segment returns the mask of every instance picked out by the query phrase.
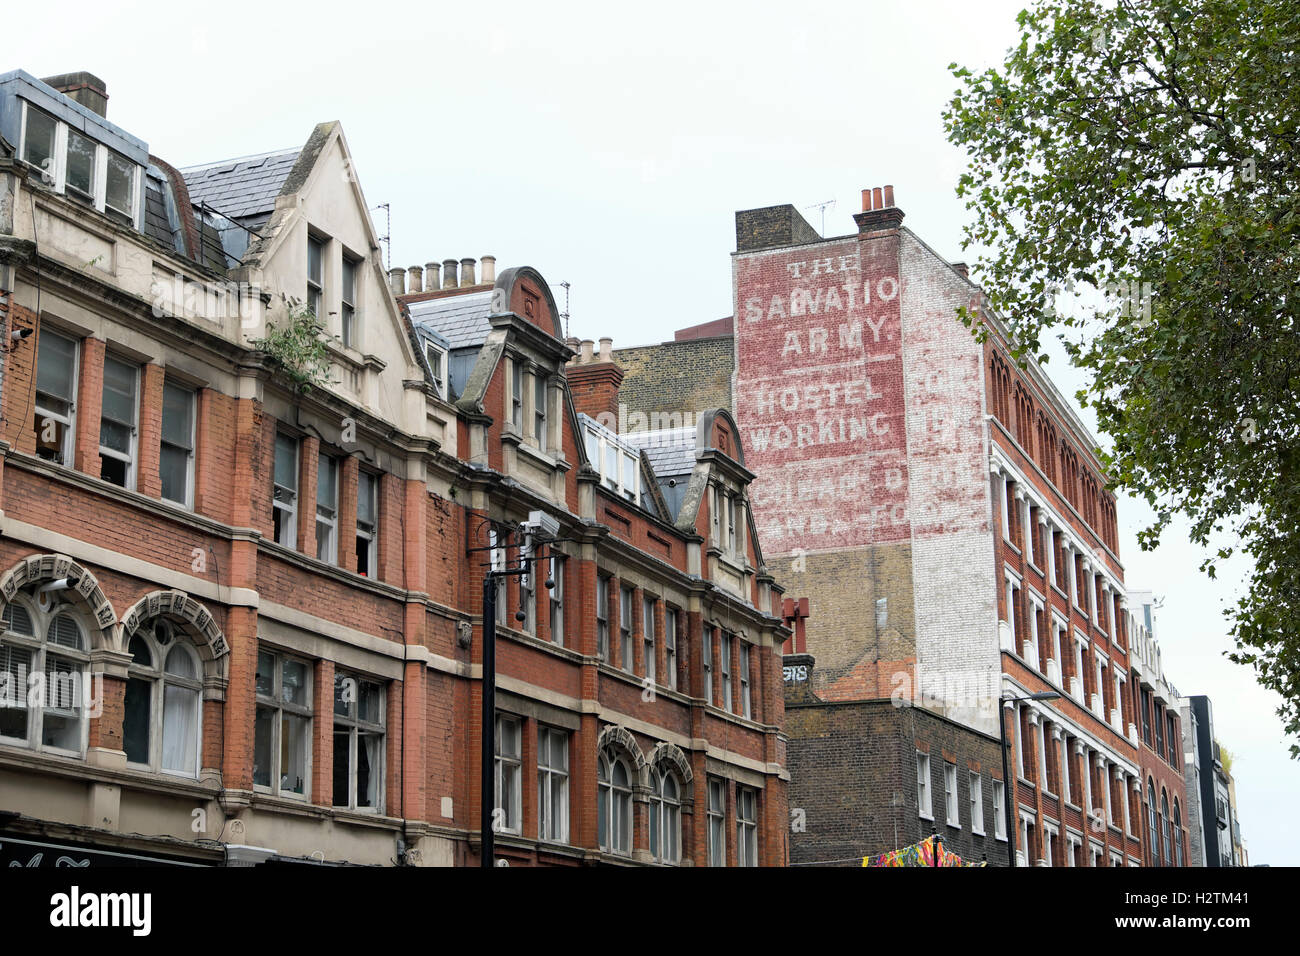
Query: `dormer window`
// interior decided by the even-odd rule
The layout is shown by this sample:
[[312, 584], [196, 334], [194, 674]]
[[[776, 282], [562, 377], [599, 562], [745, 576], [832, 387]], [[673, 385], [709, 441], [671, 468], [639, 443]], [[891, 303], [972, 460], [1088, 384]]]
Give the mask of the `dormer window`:
[[580, 415], [584, 431], [584, 439], [589, 461], [592, 467], [600, 472], [603, 484], [631, 502], [639, 505], [641, 494], [639, 459], [639, 451], [621, 440], [616, 433], [585, 415]]
[[435, 386], [440, 397], [447, 398], [446, 381], [446, 352], [432, 343], [426, 343], [426, 359], [430, 368]]
[[22, 140], [19, 154], [24, 162], [38, 172], [42, 183], [53, 190], [74, 198], [131, 227], [136, 226], [141, 167], [130, 159], [33, 105], [23, 100]]

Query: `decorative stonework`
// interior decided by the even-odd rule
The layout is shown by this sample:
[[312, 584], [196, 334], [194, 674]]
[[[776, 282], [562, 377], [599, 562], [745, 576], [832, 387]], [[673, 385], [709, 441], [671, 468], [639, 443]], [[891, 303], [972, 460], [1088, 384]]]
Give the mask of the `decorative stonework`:
[[689, 762], [684, 753], [677, 745], [667, 742], [660, 742], [650, 756], [649, 762], [652, 766], [662, 762], [669, 763], [683, 783], [688, 784], [692, 781], [693, 773]]
[[635, 771], [639, 773], [646, 767], [647, 763], [644, 755], [632, 734], [625, 727], [614, 725], [608, 725], [600, 734], [598, 740], [598, 749], [609, 748], [623, 752], [633, 763]]
[[229, 653], [229, 646], [221, 630], [206, 607], [180, 590], [151, 592], [143, 597], [127, 611], [122, 620], [123, 642], [146, 621], [161, 616], [168, 617], [181, 623], [193, 637], [200, 638], [196, 642], [210, 660], [217, 660]]
[[100, 631], [104, 644], [115, 647], [114, 636], [116, 616], [111, 605], [93, 574], [70, 557], [60, 554], [32, 555], [19, 562], [0, 578], [0, 609], [9, 603], [20, 590], [45, 582], [67, 579], [71, 589], [79, 595], [89, 609]]

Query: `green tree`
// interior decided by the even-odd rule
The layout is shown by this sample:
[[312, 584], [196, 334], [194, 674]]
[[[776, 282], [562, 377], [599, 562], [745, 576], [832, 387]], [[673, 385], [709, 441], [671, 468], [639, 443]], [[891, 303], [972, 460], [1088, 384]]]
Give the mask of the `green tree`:
[[[1297, 180], [1300, 175], [1300, 86], [1293, 75], [1300, 52], [1300, 4], [1293, 0], [1046, 0], [1019, 15], [1020, 38], [999, 67], [978, 72], [952, 64], [959, 87], [943, 114], [948, 138], [969, 153], [957, 190], [972, 214], [964, 242], [979, 252], [974, 268], [1021, 361], [1041, 360], [1043, 333], [1057, 334], [1090, 383], [1078, 400], [1092, 406], [1113, 447], [1101, 453], [1113, 485], [1145, 498], [1159, 517], [1138, 536], [1143, 549], [1154, 548], [1174, 512], [1189, 517], [1193, 542], [1210, 549], [1201, 569], [1213, 577], [1216, 563], [1239, 550], [1254, 561], [1247, 592], [1225, 611], [1236, 646], [1231, 659], [1253, 666], [1262, 685], [1280, 692], [1287, 734], [1300, 735], [1300, 361]], [[1082, 293], [1063, 305], [1059, 291], [1072, 287]], [[976, 315], [963, 314], [968, 325], [980, 330]]]

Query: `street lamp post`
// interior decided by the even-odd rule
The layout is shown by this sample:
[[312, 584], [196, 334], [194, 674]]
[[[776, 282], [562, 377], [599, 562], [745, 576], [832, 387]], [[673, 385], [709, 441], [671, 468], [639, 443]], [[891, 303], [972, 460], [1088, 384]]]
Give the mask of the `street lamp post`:
[[1053, 700], [1061, 697], [1061, 693], [1054, 691], [1034, 693], [1020, 697], [1003, 696], [999, 698], [999, 717], [1002, 763], [1004, 786], [1004, 814], [1008, 840], [1008, 863], [1010, 867], [1016, 867], [1017, 837], [1017, 830], [1012, 827], [1012, 803], [1017, 797], [1009, 774], [1008, 749], [1005, 722], [1005, 704], [1016, 701]]
[[[510, 576], [520, 576], [530, 573], [535, 563], [544, 560], [540, 555], [542, 543], [552, 545], [558, 541], [559, 524], [556, 519], [542, 511], [533, 511], [520, 527], [524, 537], [516, 567], [498, 569], [489, 564], [484, 578], [482, 635], [483, 639], [482, 674], [480, 809], [480, 867], [488, 868], [494, 867], [495, 757], [495, 702], [496, 674], [495, 653], [498, 580]], [[507, 544], [503, 541], [486, 548], [471, 548], [470, 552], [504, 550]], [[553, 583], [549, 575], [545, 585], [550, 588]], [[554, 561], [554, 552], [551, 548], [550, 560]]]

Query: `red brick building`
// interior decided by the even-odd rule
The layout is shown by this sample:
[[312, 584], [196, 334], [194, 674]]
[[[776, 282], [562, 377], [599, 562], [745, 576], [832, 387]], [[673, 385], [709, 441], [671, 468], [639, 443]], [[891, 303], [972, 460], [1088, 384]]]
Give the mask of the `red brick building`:
[[[21, 72], [0, 76], [0, 316], [6, 349], [0, 398], [0, 672], [0, 820], [7, 852], [101, 862], [116, 854], [202, 864], [280, 859], [451, 865], [475, 862], [478, 842], [482, 584], [486, 568], [514, 561], [521, 520], [542, 510], [562, 525], [553, 572], [504, 584], [497, 652], [497, 854], [516, 863], [784, 864], [787, 801], [780, 676], [781, 590], [768, 574], [749, 519], [716, 528], [710, 488], [740, 493], [751, 482], [735, 421], [719, 410], [673, 453], [686, 461], [690, 494], [667, 506], [649, 454], [588, 419], [618, 381], [596, 361], [565, 367], [573, 352], [557, 335], [557, 312], [545, 279], [526, 267], [475, 280], [470, 259], [451, 289], [406, 298], [413, 312], [450, 310], [412, 322], [393, 293], [346, 142], [337, 123], [318, 126], [301, 148], [177, 171], [104, 117], [104, 85], [89, 75], [46, 83]], [[276, 332], [312, 318], [325, 330], [323, 353], [305, 357], [275, 344]]]
[[[1009, 356], [1002, 328], [961, 265], [947, 263], [907, 228], [889, 188], [865, 191], [855, 234], [822, 239], [790, 205], [737, 212], [734, 319], [686, 330], [660, 348], [675, 364], [717, 352], [720, 334], [734, 342], [729, 393], [755, 474], [751, 503], [771, 567], [813, 606], [806, 648], [817, 659], [810, 687], [793, 694], [788, 711], [792, 771], [806, 746], [827, 750], [828, 725], [902, 727], [871, 708], [920, 707], [944, 719], [893, 731], [919, 735], [914, 746], [880, 748], [869, 767], [853, 758], [847, 729], [838, 789], [859, 794], [849, 814], [796, 771], [792, 776], [791, 805], [807, 813], [807, 831], [792, 835], [792, 861], [810, 863], [885, 850], [896, 821], [904, 843], [936, 831], [965, 856], [1004, 862], [1011, 835], [1021, 865], [1122, 865], [1141, 862], [1139, 769], [1115, 513], [1087, 430], [1039, 367], [1018, 368]], [[989, 334], [983, 344], [955, 319], [959, 306], [980, 310]], [[998, 749], [1000, 710], [1006, 713], [1011, 779], [1004, 779]], [[654, 375], [646, 370], [634, 386], [639, 395], [663, 394]], [[654, 367], [654, 350], [636, 349], [632, 357], [640, 370]], [[1023, 700], [1045, 691], [1060, 694], [1056, 700]]]

